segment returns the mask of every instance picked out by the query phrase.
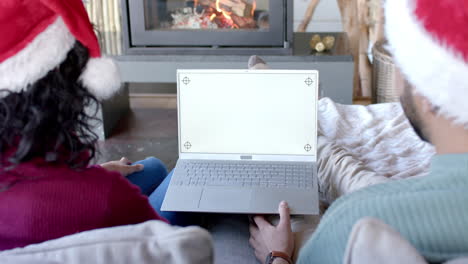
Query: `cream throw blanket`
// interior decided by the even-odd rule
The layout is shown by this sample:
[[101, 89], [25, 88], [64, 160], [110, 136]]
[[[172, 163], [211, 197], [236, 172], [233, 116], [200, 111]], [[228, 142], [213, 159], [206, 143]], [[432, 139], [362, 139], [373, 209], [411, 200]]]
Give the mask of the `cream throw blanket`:
[[[338, 104], [327, 98], [319, 99], [318, 108], [318, 176], [321, 200], [326, 204], [331, 203], [339, 197], [368, 186], [403, 178], [424, 176], [428, 172], [430, 160], [434, 154], [434, 150], [432, 146], [420, 140], [411, 127], [399, 103], [378, 104], [369, 106], [347, 105]], [[298, 252], [314, 232], [320, 221], [321, 215], [317, 216], [296, 216], [292, 218], [292, 225], [295, 236], [296, 249], [294, 256], [298, 257]], [[270, 219], [274, 224], [280, 219], [276, 216]]]
[[318, 131], [318, 154], [319, 184], [322, 198], [325, 202], [330, 203], [340, 196], [370, 185], [386, 182], [392, 179], [400, 179], [415, 176], [423, 176], [428, 172], [430, 159], [434, 154], [434, 150], [431, 145], [420, 140], [411, 127], [399, 103], [378, 104], [369, 106], [347, 105], [338, 104], [327, 98], [319, 100], [318, 111], [319, 122]]
[[[432, 146], [420, 140], [411, 127], [399, 103], [378, 104], [369, 106], [349, 105], [342, 105], [334, 102], [328, 98], [319, 99], [318, 108], [318, 175], [321, 200], [326, 203], [330, 203], [341, 196], [370, 185], [386, 182], [393, 179], [400, 179], [415, 176], [423, 176], [428, 172], [430, 159], [435, 153]], [[270, 67], [259, 57], [254, 55], [249, 58], [248, 69], [266, 69]]]

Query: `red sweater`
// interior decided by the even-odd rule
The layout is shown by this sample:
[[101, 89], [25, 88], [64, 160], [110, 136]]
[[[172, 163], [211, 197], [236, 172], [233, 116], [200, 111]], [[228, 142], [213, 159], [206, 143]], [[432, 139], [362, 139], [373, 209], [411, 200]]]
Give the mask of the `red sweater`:
[[149, 203], [147, 197], [143, 196], [139, 189], [118, 173], [108, 171], [99, 166], [95, 166], [79, 171], [72, 170], [65, 165], [53, 165], [45, 163], [42, 159], [36, 159], [21, 164], [10, 171], [0, 173], [0, 250], [15, 248], [37, 243], [88, 230], [107, 227], [140, 223], [152, 219], [165, 220], [158, 216]]

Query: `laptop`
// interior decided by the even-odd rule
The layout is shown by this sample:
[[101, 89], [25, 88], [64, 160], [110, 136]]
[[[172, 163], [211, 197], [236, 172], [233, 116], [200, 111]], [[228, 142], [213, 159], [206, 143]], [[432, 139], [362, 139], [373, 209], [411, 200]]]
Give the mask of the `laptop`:
[[178, 146], [179, 157], [162, 206], [161, 211], [266, 214], [277, 213], [279, 202], [284, 200], [289, 203], [291, 214], [319, 214], [317, 172], [317, 105], [319, 74], [316, 70], [177, 70], [178, 102]]

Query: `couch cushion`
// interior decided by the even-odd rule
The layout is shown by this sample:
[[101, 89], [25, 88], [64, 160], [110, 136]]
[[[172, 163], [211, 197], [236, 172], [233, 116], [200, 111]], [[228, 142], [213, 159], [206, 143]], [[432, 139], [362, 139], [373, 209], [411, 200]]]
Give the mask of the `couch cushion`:
[[188, 227], [184, 228], [171, 226], [161, 221], [148, 221], [137, 225], [121, 226], [88, 231], [25, 247], [6, 251], [0, 253], [0, 263], [37, 263], [98, 264], [111, 263], [115, 264], [134, 263], [199, 263], [213, 263], [212, 239], [208, 232], [198, 227]]

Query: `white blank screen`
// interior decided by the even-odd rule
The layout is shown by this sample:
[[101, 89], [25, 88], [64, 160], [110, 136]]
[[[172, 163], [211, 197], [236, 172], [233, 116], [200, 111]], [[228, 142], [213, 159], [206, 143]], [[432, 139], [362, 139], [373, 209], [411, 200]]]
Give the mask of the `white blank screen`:
[[208, 73], [193, 71], [179, 71], [178, 77], [179, 93], [179, 113], [180, 149], [182, 153], [254, 154], [261, 155], [315, 155], [316, 147], [316, 100], [318, 85], [317, 71], [233, 71], [229, 71], [212, 71]]

